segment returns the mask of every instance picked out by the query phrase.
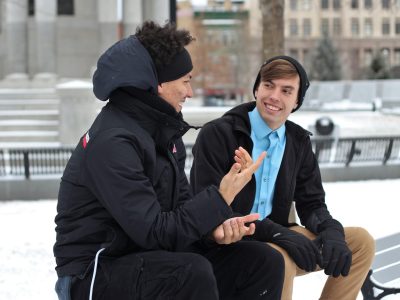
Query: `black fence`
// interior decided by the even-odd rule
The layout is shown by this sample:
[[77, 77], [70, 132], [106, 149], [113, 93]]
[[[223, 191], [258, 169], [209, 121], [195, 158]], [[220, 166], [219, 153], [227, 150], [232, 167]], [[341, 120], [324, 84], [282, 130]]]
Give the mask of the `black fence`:
[[25, 177], [27, 180], [33, 176], [42, 175], [61, 175], [72, 153], [73, 148], [63, 148], [59, 147], [57, 148], [43, 148], [21, 149], [4, 149], [0, 150], [0, 176]]
[[347, 138], [331, 139], [316, 138], [312, 140], [313, 144], [313, 149], [320, 164], [330, 164], [337, 165], [343, 164], [348, 167], [350, 164], [365, 163], [395, 164], [400, 164], [400, 137], [360, 137], [358, 138]]
[[[322, 169], [327, 166], [344, 167], [350, 167], [353, 165], [365, 164], [386, 165], [400, 165], [400, 136], [393, 136], [391, 137], [373, 137], [341, 138], [337, 139], [331, 138], [322, 138], [316, 137], [312, 138], [313, 149]], [[56, 148], [7, 149], [0, 149], [0, 178], [8, 177], [31, 178], [37, 176], [49, 175], [60, 176], [62, 173], [68, 160], [72, 154], [73, 148], [67, 148], [60, 147]], [[192, 145], [188, 144], [186, 150], [187, 154], [186, 167], [187, 173], [190, 169], [193, 158], [191, 153]]]

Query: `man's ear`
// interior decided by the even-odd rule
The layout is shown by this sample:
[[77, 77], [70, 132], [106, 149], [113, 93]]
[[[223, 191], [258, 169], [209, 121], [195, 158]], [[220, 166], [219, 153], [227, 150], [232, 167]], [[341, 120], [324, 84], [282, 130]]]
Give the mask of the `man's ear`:
[[162, 93], [162, 88], [163, 90], [162, 86], [162, 82], [160, 85], [159, 83], [157, 87], [158, 91], [158, 94]]
[[257, 88], [254, 93], [255, 97], [256, 98], [257, 98], [258, 90], [258, 88]]

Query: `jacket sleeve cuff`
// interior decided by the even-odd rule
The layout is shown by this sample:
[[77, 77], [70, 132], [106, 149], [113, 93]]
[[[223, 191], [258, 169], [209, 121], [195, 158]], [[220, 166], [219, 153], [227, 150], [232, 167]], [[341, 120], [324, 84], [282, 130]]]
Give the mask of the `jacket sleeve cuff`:
[[232, 217], [232, 209], [225, 202], [215, 186], [210, 186], [201, 192], [195, 195], [191, 201], [185, 205], [187, 209], [191, 212], [192, 217], [198, 225], [198, 229], [201, 235], [205, 235], [227, 219]]
[[319, 234], [320, 231], [321, 233], [320, 225], [324, 223], [324, 222], [328, 220], [332, 220], [332, 217], [329, 212], [326, 208], [321, 208], [314, 210], [309, 216], [305, 224], [305, 227], [309, 230], [315, 234]]

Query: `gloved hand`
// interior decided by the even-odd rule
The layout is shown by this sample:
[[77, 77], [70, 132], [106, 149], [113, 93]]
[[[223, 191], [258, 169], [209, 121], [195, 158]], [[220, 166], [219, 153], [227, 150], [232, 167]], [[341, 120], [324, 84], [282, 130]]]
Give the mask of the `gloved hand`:
[[321, 265], [321, 256], [318, 247], [313, 242], [303, 235], [287, 228], [268, 219], [264, 219], [264, 220], [256, 222], [256, 230], [254, 238], [262, 241], [274, 243], [284, 249], [294, 261], [299, 268], [305, 270], [307, 273], [315, 270], [317, 264]]
[[320, 265], [324, 270], [325, 274], [335, 277], [341, 276], [347, 276], [350, 270], [352, 259], [352, 254], [345, 241], [344, 231], [342, 226], [338, 221], [331, 219], [323, 222], [319, 227], [320, 231], [317, 237], [314, 241], [317, 246], [322, 249], [322, 265]]

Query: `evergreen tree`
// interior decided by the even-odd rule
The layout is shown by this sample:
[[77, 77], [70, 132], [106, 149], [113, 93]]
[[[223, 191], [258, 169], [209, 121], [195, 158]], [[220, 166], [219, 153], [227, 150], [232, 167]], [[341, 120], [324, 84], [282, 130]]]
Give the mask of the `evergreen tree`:
[[386, 64], [385, 59], [381, 51], [377, 51], [375, 54], [367, 71], [367, 78], [370, 79], [386, 79], [390, 78], [390, 73]]
[[331, 80], [341, 80], [341, 67], [339, 57], [337, 51], [328, 35], [324, 34], [322, 38], [319, 42], [314, 54], [312, 58], [312, 62], [310, 74], [311, 79], [314, 80], [326, 81]]

